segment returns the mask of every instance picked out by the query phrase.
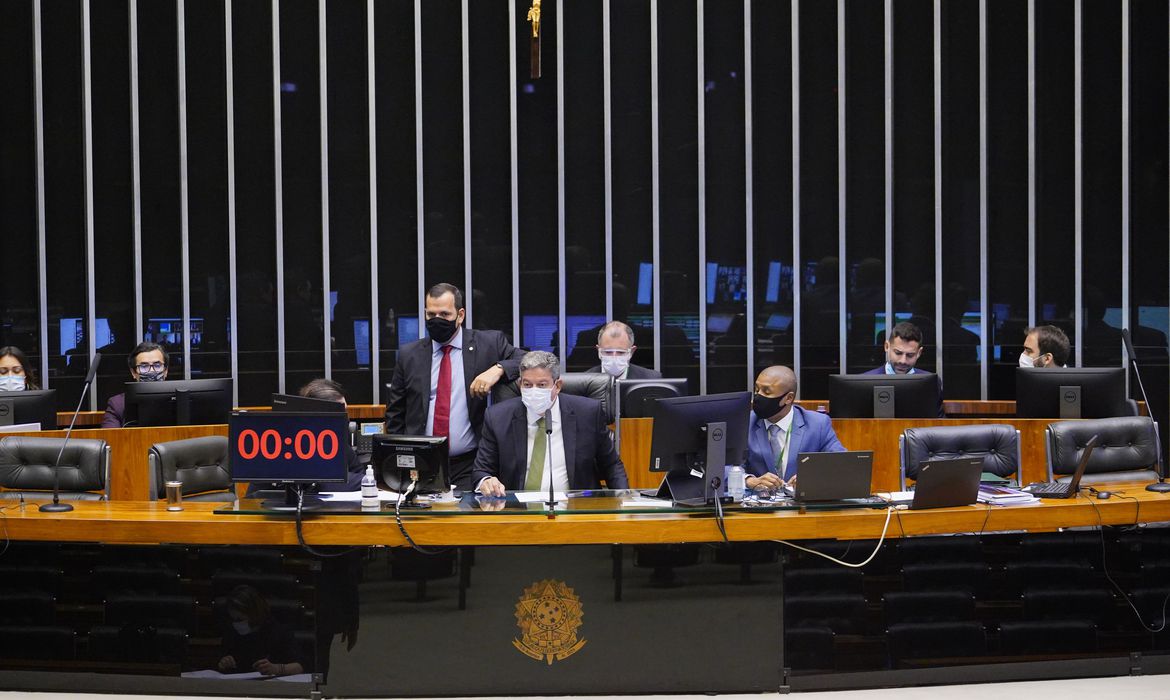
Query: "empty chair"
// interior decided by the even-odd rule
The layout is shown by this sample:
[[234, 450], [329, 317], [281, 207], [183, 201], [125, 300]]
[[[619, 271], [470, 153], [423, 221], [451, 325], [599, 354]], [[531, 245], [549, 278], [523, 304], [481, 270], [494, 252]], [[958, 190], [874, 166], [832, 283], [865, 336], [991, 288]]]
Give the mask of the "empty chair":
[[211, 581], [213, 594], [217, 596], [223, 595], [242, 585], [248, 585], [267, 598], [300, 598], [300, 585], [296, 576], [292, 574], [281, 574], [259, 573], [232, 571], [223, 571], [213, 574]]
[[1089, 620], [1057, 620], [1001, 622], [999, 630], [1000, 650], [1003, 655], [1035, 654], [1085, 653], [1097, 651], [1096, 626]]
[[[870, 556], [877, 544], [877, 540], [823, 540], [805, 543], [807, 548], [843, 561], [859, 562]], [[790, 553], [790, 568], [840, 568], [840, 565], [821, 556], [804, 552], [796, 551]], [[865, 566], [866, 573], [873, 573], [888, 566], [892, 559], [889, 555], [892, 551], [893, 545], [887, 542], [869, 564]]]
[[0, 626], [0, 658], [28, 660], [73, 660], [76, 655], [76, 633], [72, 628], [59, 626]]
[[148, 452], [150, 492], [156, 500], [165, 498], [165, 481], [181, 481], [184, 499], [199, 501], [234, 501], [236, 496], [231, 477], [228, 449], [228, 438], [224, 436], [207, 436], [154, 444]]
[[883, 596], [883, 605], [887, 624], [957, 621], [969, 621], [975, 619], [975, 598], [969, 591], [890, 591]]
[[0, 625], [11, 626], [42, 626], [53, 625], [55, 621], [55, 600], [50, 593], [43, 591], [0, 591]]
[[1101, 535], [1096, 532], [1066, 532], [1062, 533], [1029, 533], [1020, 540], [1017, 561], [1075, 561], [1096, 564], [1100, 562], [1102, 547]]
[[88, 657], [95, 661], [115, 661], [122, 662], [183, 664], [186, 658], [189, 635], [185, 629], [169, 627], [156, 627], [148, 623], [127, 623], [119, 626], [99, 625], [91, 628], [88, 637]]
[[219, 571], [238, 571], [260, 573], [282, 573], [284, 556], [279, 550], [270, 548], [234, 546], [224, 546], [222, 547], [204, 547], [198, 550], [197, 566], [208, 577]]
[[785, 595], [811, 595], [844, 593], [855, 594], [863, 594], [863, 573], [858, 569], [838, 567], [838, 568], [787, 569], [784, 574], [784, 587]]
[[911, 591], [960, 590], [979, 594], [986, 586], [989, 573], [988, 565], [981, 562], [943, 562], [939, 563], [922, 563], [905, 565], [902, 570], [904, 587]]
[[1050, 588], [1030, 589], [1023, 592], [1024, 618], [1030, 620], [1048, 620], [1059, 619], [1090, 620], [1100, 627], [1111, 625], [1116, 621], [1116, 602], [1109, 590], [1102, 588]]
[[61, 449], [64, 438], [51, 438], [16, 436], [0, 437], [0, 486], [8, 491], [0, 491], [0, 499], [18, 498], [30, 491], [48, 492], [54, 489], [55, 477], [58, 481], [61, 500], [101, 500], [108, 497], [110, 449], [104, 440], [71, 438], [63, 453]]
[[834, 632], [827, 627], [789, 627], [784, 632], [784, 649], [783, 662], [786, 667], [798, 670], [831, 670], [835, 668]]
[[0, 591], [38, 591], [45, 592], [55, 595], [59, 592], [63, 573], [58, 567], [50, 565], [14, 563], [0, 564]]
[[895, 667], [902, 666], [904, 661], [912, 659], [943, 659], [986, 655], [987, 647], [986, 633], [982, 624], [974, 621], [956, 622], [899, 623], [887, 628], [887, 640], [891, 664]]
[[903, 538], [897, 542], [899, 559], [905, 564], [917, 563], [964, 562], [981, 562], [984, 558], [982, 543], [978, 537], [968, 536], [924, 536]]
[[182, 573], [188, 569], [188, 549], [185, 545], [169, 544], [153, 544], [151, 545], [103, 545], [100, 550], [100, 559], [102, 564], [144, 566], [151, 566], [170, 569]]
[[1140, 565], [1139, 572], [1140, 579], [1142, 587], [1165, 587], [1170, 586], [1170, 559], [1159, 558], [1154, 560], [1142, 561]]
[[105, 621], [107, 625], [120, 627], [127, 624], [177, 628], [185, 630], [195, 630], [196, 609], [194, 599], [186, 595], [156, 595], [129, 593], [113, 593], [107, 597], [105, 605]]
[[1149, 417], [1131, 416], [1089, 420], [1061, 421], [1050, 424], [1046, 430], [1047, 461], [1049, 477], [1067, 481], [1075, 471], [1086, 443], [1092, 436], [1097, 435], [1098, 439], [1085, 470], [1081, 484], [1090, 484], [1108, 481], [1126, 481], [1149, 482], [1157, 480], [1160, 469], [1160, 444], [1157, 424]]
[[127, 592], [163, 594], [177, 593], [180, 585], [180, 575], [169, 567], [122, 565], [114, 565], [102, 564], [94, 567], [91, 576], [91, 587], [99, 597], [103, 598], [115, 592]]
[[786, 627], [825, 627], [837, 634], [859, 634], [864, 631], [867, 608], [864, 596], [859, 594], [825, 594], [821, 595], [801, 595], [785, 596], [784, 605], [784, 616]]
[[899, 439], [902, 483], [908, 479], [915, 480], [921, 463], [927, 461], [966, 457], [983, 457], [983, 471], [1016, 481], [1021, 462], [1020, 433], [1014, 426], [1003, 424], [972, 425], [908, 428]]
[[1130, 600], [1137, 609], [1143, 625], [1150, 628], [1165, 627], [1170, 630], [1170, 625], [1166, 624], [1166, 617], [1170, 609], [1170, 587], [1140, 587], [1133, 590], [1130, 595]]
[[1062, 588], [1081, 583], [1090, 582], [1094, 577], [1094, 573], [1087, 560], [1054, 560], [1050, 561], [1024, 561], [1010, 562], [1005, 565], [1005, 571], [1008, 582], [1021, 591], [1026, 588]]

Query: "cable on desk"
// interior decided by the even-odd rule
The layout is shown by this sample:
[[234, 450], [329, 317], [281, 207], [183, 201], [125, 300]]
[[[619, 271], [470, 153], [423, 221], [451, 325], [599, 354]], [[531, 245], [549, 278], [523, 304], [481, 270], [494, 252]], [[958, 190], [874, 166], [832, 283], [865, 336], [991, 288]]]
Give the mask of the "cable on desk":
[[783, 540], [771, 540], [774, 542], [785, 545], [801, 551], [816, 555], [840, 565], [851, 568], [860, 568], [866, 565], [876, 557], [884, 542], [891, 519], [895, 509], [888, 506], [886, 518], [881, 535], [872, 553], [863, 561], [859, 563], [853, 563], [842, 561], [824, 553]]
[[302, 513], [304, 493], [304, 488], [297, 488], [297, 506], [295, 516], [295, 528], [298, 541], [301, 547], [306, 551], [318, 557], [331, 558], [344, 556], [360, 548], [358, 547], [348, 547], [338, 552], [325, 552], [315, 549], [306, 542], [303, 535], [303, 522]]
[[[720, 498], [717, 494], [714, 500], [715, 504], [715, 514], [717, 526], [721, 534], [724, 543], [730, 543], [725, 527], [724, 519], [724, 515], [722, 507], [722, 503]], [[717, 489], [714, 493], [718, 494]]]
[[1102, 559], [1102, 568], [1106, 578], [1122, 597], [1133, 612], [1139, 623], [1145, 630], [1151, 633], [1159, 633], [1167, 628], [1166, 609], [1170, 599], [1170, 593], [1164, 598], [1161, 610], [1161, 624], [1157, 627], [1152, 627], [1146, 624], [1142, 617], [1140, 612], [1133, 603], [1129, 595], [1116, 582], [1112, 577], [1109, 571], [1106, 559], [1106, 553], [1107, 549], [1104, 534], [1104, 527], [1103, 518], [1097, 504], [1092, 498], [1087, 498], [1088, 502], [1092, 505], [1096, 513], [1098, 521], [1098, 529], [1101, 543]]
[[405, 528], [401, 515], [401, 504], [413, 491], [418, 482], [412, 480], [406, 491], [400, 494], [395, 504], [395, 520], [400, 531], [407, 543], [415, 550], [423, 554], [430, 555], [437, 555], [449, 550], [451, 548], [445, 548], [431, 549], [425, 548], [415, 543]]

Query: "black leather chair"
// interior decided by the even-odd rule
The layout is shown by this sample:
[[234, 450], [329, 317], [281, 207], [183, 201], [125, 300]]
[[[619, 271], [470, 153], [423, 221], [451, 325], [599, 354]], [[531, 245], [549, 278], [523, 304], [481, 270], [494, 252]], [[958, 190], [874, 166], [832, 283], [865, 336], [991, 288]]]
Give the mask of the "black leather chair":
[[889, 591], [883, 597], [883, 604], [887, 626], [902, 623], [918, 623], [964, 621], [971, 621], [975, 619], [975, 598], [970, 591], [951, 590], [947, 591]]
[[1057, 422], [1050, 424], [1046, 431], [1047, 458], [1049, 479], [1057, 478], [1066, 482], [1075, 471], [1086, 443], [1095, 434], [1098, 438], [1081, 483], [1091, 484], [1106, 481], [1126, 481], [1149, 482], [1156, 480], [1161, 470], [1160, 457], [1160, 443], [1157, 423], [1148, 417], [1134, 416]]
[[1091, 620], [1077, 620], [1011, 621], [1002, 622], [999, 628], [1000, 652], [1005, 655], [1077, 653], [1093, 652], [1097, 650], [1097, 630]]
[[223, 436], [207, 436], [154, 444], [149, 451], [150, 492], [158, 499], [165, 499], [165, 481], [181, 481], [184, 500], [230, 502], [236, 498], [231, 476], [228, 451], [228, 438]]
[[[562, 392], [567, 394], [592, 398], [601, 402], [607, 425], [615, 421], [616, 402], [616, 383], [612, 376], [605, 373], [568, 372], [560, 374], [563, 381]], [[509, 382], [495, 385], [492, 390], [492, 399], [494, 403], [520, 396], [517, 382]]]
[[1020, 431], [1010, 425], [1000, 424], [908, 428], [899, 439], [901, 462], [902, 484], [908, 479], [916, 479], [920, 463], [926, 461], [965, 457], [983, 457], [983, 470], [1005, 478], [1015, 476], [1018, 472], [1021, 460], [1020, 441]]
[[58, 468], [54, 468], [64, 438], [9, 436], [0, 439], [0, 486], [8, 491], [0, 491], [0, 499], [15, 499], [30, 491], [52, 491], [54, 487], [54, 472], [58, 471], [61, 500], [103, 500], [109, 497], [110, 448], [104, 440], [71, 438], [61, 457]]
[[907, 659], [940, 658], [967, 658], [986, 654], [987, 648], [986, 633], [982, 624], [976, 620], [955, 622], [898, 623], [888, 626], [887, 635], [891, 665], [896, 668], [902, 667]]
[[67, 661], [75, 659], [77, 636], [73, 628], [61, 626], [1, 626], [0, 631], [0, 658], [10, 659]]

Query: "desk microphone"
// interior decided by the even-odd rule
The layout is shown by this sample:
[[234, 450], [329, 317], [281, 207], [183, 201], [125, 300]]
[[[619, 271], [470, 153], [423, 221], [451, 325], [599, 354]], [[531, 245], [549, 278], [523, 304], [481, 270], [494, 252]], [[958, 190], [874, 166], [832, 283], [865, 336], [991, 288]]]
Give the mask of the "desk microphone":
[[[1152, 420], [1152, 410], [1139, 370], [1137, 357], [1129, 329], [1124, 327], [1121, 332], [1125, 347], [1145, 404]], [[1156, 446], [1158, 453], [1158, 482], [1147, 486], [1147, 490], [1157, 492], [1170, 492], [1170, 483], [1165, 482], [1161, 460], [1161, 444]]]
[[[546, 438], [546, 472], [548, 473], [550, 485], [547, 504], [549, 509], [548, 517], [552, 519], [556, 503], [554, 487], [554, 476], [552, 472], [552, 447], [551, 438], [553, 430], [552, 425], [551, 406], [546, 411], [544, 415]], [[566, 454], [566, 463], [569, 458]]]
[[59, 496], [59, 465], [65, 448], [69, 439], [87, 392], [94, 379], [102, 357], [100, 353], [95, 353], [89, 367], [79, 402], [73, 414], [65, 436], [54, 464], [54, 479], [53, 500], [52, 504], [44, 504], [39, 507], [39, 512], [66, 512], [71, 511], [75, 508], [70, 504], [60, 503]]

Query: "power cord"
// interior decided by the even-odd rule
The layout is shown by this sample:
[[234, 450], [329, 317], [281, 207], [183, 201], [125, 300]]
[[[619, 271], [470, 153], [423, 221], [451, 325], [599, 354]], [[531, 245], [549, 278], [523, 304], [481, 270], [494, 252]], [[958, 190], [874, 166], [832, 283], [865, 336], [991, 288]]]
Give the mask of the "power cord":
[[312, 547], [305, 540], [303, 534], [303, 510], [304, 488], [296, 488], [297, 498], [297, 506], [295, 514], [295, 528], [298, 542], [303, 549], [313, 555], [326, 558], [334, 558], [344, 556], [359, 549], [359, 547], [347, 547], [341, 551], [337, 552], [323, 552]]
[[430, 555], [435, 555], [443, 553], [451, 549], [447, 547], [434, 549], [429, 549], [416, 544], [405, 528], [401, 515], [401, 504], [414, 490], [417, 484], [417, 480], [412, 480], [406, 491], [400, 494], [395, 504], [395, 520], [400, 531], [407, 543], [415, 550], [423, 554]]
[[1102, 557], [1102, 568], [1106, 578], [1134, 613], [1139, 625], [1148, 632], [1156, 634], [1161, 632], [1167, 628], [1166, 608], [1170, 601], [1170, 593], [1164, 598], [1161, 608], [1161, 626], [1153, 627], [1147, 625], [1140, 612], [1134, 604], [1129, 596], [1112, 577], [1109, 571], [1106, 559], [1107, 549], [1104, 534], [1104, 527], [1103, 519], [1097, 503], [1092, 499], [1087, 499], [1093, 507], [1098, 519], [1098, 529], [1101, 543]]
[[891, 519], [895, 509], [888, 506], [886, 518], [881, 535], [872, 553], [863, 561], [859, 563], [853, 563], [842, 561], [824, 553], [783, 540], [771, 540], [774, 542], [788, 546], [798, 550], [818, 556], [840, 565], [851, 568], [859, 568], [863, 567], [873, 560], [881, 549], [885, 539]]

